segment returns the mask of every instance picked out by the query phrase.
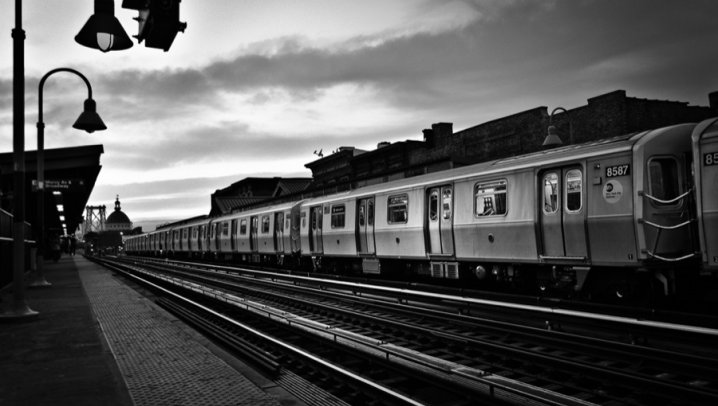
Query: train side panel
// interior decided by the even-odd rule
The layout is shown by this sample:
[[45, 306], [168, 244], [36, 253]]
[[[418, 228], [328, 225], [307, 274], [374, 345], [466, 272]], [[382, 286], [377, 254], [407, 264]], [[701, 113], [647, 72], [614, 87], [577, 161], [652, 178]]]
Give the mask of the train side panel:
[[357, 256], [355, 232], [355, 223], [356, 199], [343, 199], [324, 204], [329, 209], [324, 211], [323, 228], [323, 250], [325, 256]]
[[636, 265], [638, 259], [634, 221], [634, 209], [632, 196], [635, 192], [631, 174], [633, 170], [641, 170], [633, 162], [630, 151], [589, 159], [587, 167], [588, 229], [592, 265], [621, 266]]
[[421, 187], [408, 189], [399, 189], [389, 192], [383, 192], [376, 195], [375, 214], [375, 230], [376, 252], [377, 257], [382, 258], [427, 259], [424, 228], [425, 189]]
[[532, 170], [513, 173], [506, 173], [456, 182], [455, 217], [454, 229], [457, 259], [480, 262], [484, 261], [513, 262], [534, 262], [538, 261], [535, 226], [534, 193], [534, 175]]

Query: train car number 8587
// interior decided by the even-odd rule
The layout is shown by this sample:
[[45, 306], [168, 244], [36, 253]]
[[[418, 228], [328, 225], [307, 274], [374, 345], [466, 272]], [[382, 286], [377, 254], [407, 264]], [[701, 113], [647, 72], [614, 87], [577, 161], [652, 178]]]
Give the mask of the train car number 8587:
[[704, 154], [704, 165], [707, 166], [718, 165], [718, 152], [714, 152], [712, 153], [708, 153]]
[[626, 176], [630, 174], [630, 165], [628, 164], [621, 164], [623, 165], [618, 165], [610, 166], [606, 167], [606, 176], [607, 178], [620, 176]]

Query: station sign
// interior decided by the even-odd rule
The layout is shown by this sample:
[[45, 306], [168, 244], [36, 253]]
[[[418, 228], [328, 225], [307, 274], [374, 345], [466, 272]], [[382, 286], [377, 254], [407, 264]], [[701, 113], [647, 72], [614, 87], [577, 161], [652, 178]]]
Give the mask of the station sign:
[[[44, 189], [53, 190], [64, 190], [68, 191], [73, 190], [84, 187], [84, 180], [80, 179], [45, 179], [44, 182]], [[38, 185], [37, 179], [32, 179], [32, 186], [33, 192], [43, 188], [43, 185]]]

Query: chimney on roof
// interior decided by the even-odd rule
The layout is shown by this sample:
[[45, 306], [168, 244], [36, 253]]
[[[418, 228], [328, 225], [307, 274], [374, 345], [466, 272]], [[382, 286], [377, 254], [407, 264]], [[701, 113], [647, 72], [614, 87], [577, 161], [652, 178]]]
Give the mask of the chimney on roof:
[[718, 116], [718, 91], [714, 91], [714, 92], [709, 93], [709, 105], [713, 112], [717, 114]]
[[440, 122], [438, 123], [432, 124], [432, 128], [434, 135], [435, 142], [435, 146], [446, 145], [450, 144], [453, 133], [453, 123]]
[[430, 148], [434, 148], [436, 145], [435, 132], [431, 129], [422, 129], [424, 141], [425, 142], [427, 147]]
[[384, 141], [377, 143], [377, 149], [380, 149], [386, 147], [390, 145], [390, 142]]

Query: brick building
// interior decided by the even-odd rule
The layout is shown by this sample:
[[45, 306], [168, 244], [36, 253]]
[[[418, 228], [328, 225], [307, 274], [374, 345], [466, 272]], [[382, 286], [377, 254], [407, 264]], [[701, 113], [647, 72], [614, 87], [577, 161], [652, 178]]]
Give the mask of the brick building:
[[[404, 141], [393, 143], [380, 143], [376, 150], [349, 155], [344, 150], [304, 165], [312, 171], [314, 181], [309, 189], [323, 194], [465, 165], [538, 151], [542, 146], [549, 125], [554, 124], [563, 143], [580, 143], [687, 122], [695, 122], [718, 115], [718, 91], [709, 95], [710, 106], [691, 106], [684, 102], [645, 99], [626, 96], [626, 91], [618, 90], [588, 99], [587, 105], [567, 110], [555, 109], [553, 116], [545, 106], [535, 108], [454, 132], [452, 123], [437, 123], [423, 131], [423, 141]], [[339, 171], [330, 170], [338, 165], [338, 161], [343, 162]]]

